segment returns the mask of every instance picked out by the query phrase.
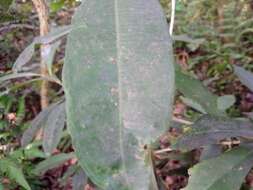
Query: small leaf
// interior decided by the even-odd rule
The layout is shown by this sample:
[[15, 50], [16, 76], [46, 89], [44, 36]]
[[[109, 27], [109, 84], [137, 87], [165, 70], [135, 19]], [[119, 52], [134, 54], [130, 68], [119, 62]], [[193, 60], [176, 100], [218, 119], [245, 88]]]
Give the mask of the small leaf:
[[189, 35], [184, 35], [184, 34], [182, 35], [173, 35], [173, 37], [172, 37], [174, 41], [179, 41], [189, 43], [198, 45], [198, 46], [204, 43], [205, 41], [205, 39], [204, 38], [194, 39], [188, 36]]
[[56, 108], [60, 102], [59, 100], [59, 102], [52, 104], [48, 107], [41, 111], [33, 120], [31, 124], [31, 128], [30, 126], [24, 133], [21, 140], [21, 143], [23, 147], [28, 145], [33, 139], [35, 135], [40, 128], [44, 127], [45, 123], [46, 123], [49, 115], [52, 110], [54, 110], [55, 106]]
[[215, 144], [219, 143], [219, 141], [225, 138], [236, 137], [246, 137], [251, 138], [253, 135], [253, 126], [251, 122], [246, 120], [245, 121], [232, 119], [229, 119], [221, 117], [216, 117], [207, 115], [202, 117], [197, 121], [193, 125], [191, 130], [182, 136], [174, 146], [178, 148], [187, 149], [193, 149], [201, 147], [208, 145]]
[[234, 104], [236, 100], [234, 95], [226, 95], [218, 97], [217, 102], [217, 106], [219, 110], [224, 110], [224, 111], [229, 108]]
[[35, 49], [35, 43], [33, 42], [25, 48], [23, 52], [21, 52], [14, 64], [13, 67], [13, 71], [16, 72], [20, 70], [21, 70], [21, 69], [24, 65], [30, 61], [34, 53]]
[[[52, 43], [62, 37], [66, 35], [73, 29], [72, 25], [68, 25], [70, 26], [63, 26], [55, 28], [55, 29], [46, 35], [44, 36], [40, 36], [36, 37], [32, 43], [28, 46], [25, 49], [19, 56], [15, 62], [12, 69], [14, 73], [16, 73], [22, 69], [22, 67], [30, 61], [34, 53], [35, 49], [35, 45], [40, 44], [48, 44]], [[53, 54], [53, 52], [51, 53], [47, 53], [47, 55], [52, 54]], [[79, 27], [81, 27], [80, 25]]]
[[235, 66], [233, 66], [234, 70], [234, 71], [237, 76], [242, 83], [243, 84], [247, 87], [253, 92], [253, 73], [248, 71], [241, 67], [233, 65]]
[[14, 79], [26, 77], [39, 77], [42, 75], [35, 73], [31, 73], [27, 72], [25, 73], [16, 73], [10, 74], [0, 77], [0, 83], [5, 82], [3, 81]]
[[47, 55], [45, 59], [46, 64], [48, 69], [49, 75], [53, 75], [52, 69], [52, 65], [54, 60], [54, 58], [56, 51], [60, 45], [61, 43], [61, 41], [56, 41], [58, 42], [54, 42], [53, 44], [48, 45], [47, 50], [48, 51]]
[[[8, 74], [4, 76], [0, 77], [0, 84], [4, 82], [5, 81], [15, 79], [29, 77], [38, 77], [40, 78], [35, 78], [38, 79], [45, 80], [57, 83], [57, 84], [61, 85], [61, 81], [57, 78], [54, 76], [46, 76], [36, 73], [24, 72], [22, 73], [16, 73]], [[35, 80], [36, 79], [31, 79], [34, 80], [35, 82]]]
[[[80, 169], [80, 166], [76, 164], [72, 165], [70, 165], [64, 173], [60, 180], [59, 181], [60, 185], [63, 186], [67, 185], [69, 182], [69, 180], [71, 177], [72, 176]], [[72, 181], [73, 183], [73, 180]]]
[[49, 157], [45, 160], [41, 162], [37, 165], [33, 171], [33, 172], [35, 175], [39, 175], [44, 173], [50, 169], [52, 169], [62, 164], [66, 161], [70, 159], [75, 158], [75, 155], [72, 153], [59, 153], [61, 154], [54, 155]]
[[207, 113], [201, 105], [189, 98], [185, 97], [183, 97], [181, 96], [180, 98], [183, 102], [184, 103], [188, 106], [189, 106], [198, 111], [201, 113], [206, 114]]
[[24, 176], [23, 171], [11, 160], [6, 158], [2, 159], [4, 158], [0, 159], [0, 168], [1, 172], [2, 172], [6, 173], [9, 177], [10, 178], [16, 181], [16, 182], [27, 190], [31, 190], [31, 189]]
[[47, 118], [47, 119], [44, 130], [43, 139], [43, 148], [46, 154], [50, 155], [52, 152], [57, 146], [60, 140], [64, 126], [65, 122], [65, 103], [61, 103], [61, 104], [56, 105], [50, 112]]
[[50, 4], [50, 10], [54, 12], [56, 12], [61, 9], [64, 5], [65, 1], [63, 0], [60, 0], [52, 2]]
[[251, 168], [253, 160], [253, 154], [252, 150], [238, 147], [240, 148], [235, 148], [230, 151], [225, 153], [219, 157], [203, 161], [199, 164], [195, 165], [190, 171], [190, 176], [189, 181], [187, 187], [183, 189], [186, 190], [239, 190], [245, 177]]
[[34, 39], [34, 43], [39, 44], [49, 44], [68, 34], [69, 33], [74, 29], [83, 28], [85, 28], [85, 24], [77, 26], [74, 28], [73, 25], [59, 26], [61, 27], [54, 28], [54, 30], [53, 30], [46, 35], [44, 36], [39, 36]]
[[72, 180], [73, 186], [73, 190], [83, 190], [85, 185], [87, 184], [87, 181], [88, 179], [85, 173], [82, 169], [79, 169], [73, 177]]
[[212, 144], [210, 145], [204, 146], [202, 151], [201, 154], [200, 158], [201, 162], [202, 160], [206, 160], [211, 158], [219, 156], [222, 153], [221, 146], [217, 144]]
[[204, 111], [212, 115], [224, 115], [224, 113], [220, 110], [218, 110], [217, 105], [217, 100], [218, 96], [215, 95], [208, 91], [208, 89], [204, 87], [202, 83], [198, 80], [191, 77], [183, 73], [177, 65], [176, 67], [176, 87], [178, 91], [182, 93], [185, 97], [192, 100], [192, 102], [195, 102], [201, 106], [202, 111]]

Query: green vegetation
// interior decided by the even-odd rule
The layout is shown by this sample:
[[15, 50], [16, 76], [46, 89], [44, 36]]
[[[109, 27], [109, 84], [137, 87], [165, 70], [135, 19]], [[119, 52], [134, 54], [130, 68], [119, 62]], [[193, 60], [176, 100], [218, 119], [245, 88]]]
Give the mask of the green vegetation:
[[112, 1], [82, 0], [47, 0], [19, 1], [5, 0], [0, 2], [0, 171], [0, 189], [9, 189], [42, 190], [47, 189], [100, 190], [166, 190], [170, 189], [201, 190], [249, 190], [253, 188], [253, 152], [253, 75], [252, 71], [253, 51], [253, 0], [177, 0], [175, 7], [175, 19], [173, 35], [169, 35], [169, 24], [171, 20], [172, 4], [170, 0], [140, 0], [116, 0]]

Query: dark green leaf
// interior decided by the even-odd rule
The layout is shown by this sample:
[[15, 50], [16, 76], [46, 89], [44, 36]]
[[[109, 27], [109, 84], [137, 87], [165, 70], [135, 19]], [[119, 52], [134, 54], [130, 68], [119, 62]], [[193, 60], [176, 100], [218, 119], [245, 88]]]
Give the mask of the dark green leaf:
[[[71, 25], [69, 26], [64, 26], [56, 28], [48, 34], [46, 36], [42, 36], [36, 37], [32, 43], [28, 46], [25, 49], [19, 56], [15, 62], [12, 69], [15, 73], [21, 70], [24, 65], [28, 63], [31, 59], [34, 53], [35, 45], [38, 44], [47, 44], [50, 46], [49, 44], [54, 42], [60, 38], [66, 35], [73, 29]], [[43, 52], [43, 56], [48, 60], [53, 52], [50, 52], [54, 49], [46, 48], [45, 50], [49, 52]]]
[[253, 154], [252, 150], [247, 149], [243, 148], [237, 148], [225, 153], [219, 157], [211, 159], [204, 161], [199, 164], [195, 165], [190, 171], [190, 177], [188, 185], [184, 190], [239, 190], [244, 179], [247, 174], [251, 168], [253, 164]]
[[253, 92], [253, 73], [248, 71], [241, 67], [237, 66], [234, 65], [233, 68], [234, 66], [234, 71], [235, 73], [242, 83], [243, 84], [247, 87]]
[[62, 164], [66, 161], [70, 159], [75, 158], [75, 155], [72, 153], [59, 153], [61, 154], [54, 155], [49, 157], [45, 160], [41, 162], [37, 165], [33, 171], [33, 172], [35, 175], [39, 175], [45, 173], [47, 170], [52, 169]]
[[176, 88], [186, 97], [196, 103], [200, 105], [202, 110], [212, 115], [218, 115], [225, 114], [220, 110], [218, 110], [217, 105], [217, 100], [218, 96], [215, 95], [208, 91], [208, 89], [204, 87], [200, 81], [189, 76], [183, 73], [177, 65], [176, 70]]
[[51, 111], [55, 109], [56, 106], [57, 108], [60, 102], [58, 102], [53, 104], [52, 104], [48, 107], [43, 110], [35, 117], [31, 123], [31, 127], [28, 128], [24, 133], [22, 137], [21, 142], [22, 146], [27, 146], [33, 139], [37, 132], [40, 128], [44, 127], [48, 119], [49, 115], [51, 112]]
[[31, 190], [31, 189], [24, 176], [23, 171], [11, 160], [6, 158], [2, 159], [4, 158], [0, 159], [0, 170], [8, 175], [8, 177], [16, 181], [16, 182], [27, 190]]
[[47, 118], [45, 125], [43, 137], [43, 148], [45, 152], [45, 153], [50, 155], [52, 152], [57, 146], [60, 140], [64, 126], [65, 122], [65, 103], [60, 103], [62, 104], [57, 104], [50, 112]]
[[81, 169], [79, 169], [73, 177], [72, 181], [73, 185], [73, 190], [83, 190], [85, 185], [87, 184], [87, 180], [88, 180], [86, 175], [84, 171]]
[[[144, 163], [146, 152], [143, 148], [145, 144], [149, 144], [159, 136], [169, 124], [174, 85], [174, 77], [172, 49], [172, 44], [168, 34], [166, 21], [161, 8], [157, 0], [117, 0], [109, 1], [87, 0], [82, 3], [75, 15], [72, 22], [75, 27], [86, 24], [87, 28], [72, 29], [68, 37], [66, 52], [66, 58], [63, 71], [63, 76], [66, 98], [68, 128], [71, 134], [74, 146], [81, 165], [93, 182], [103, 189], [116, 189], [147, 190], [150, 182], [150, 178], [153, 172], [151, 167]], [[127, 184], [122, 187], [119, 183]], [[120, 186], [115, 187], [116, 183]]]
[[249, 121], [245, 121], [233, 119], [229, 119], [221, 117], [216, 117], [207, 115], [202, 117], [197, 121], [193, 124], [192, 129], [184, 134], [182, 138], [180, 138], [175, 146], [176, 147], [184, 149], [193, 149], [204, 146], [219, 143], [219, 141], [225, 138], [236, 137], [246, 137], [251, 138], [253, 135], [253, 126], [251, 122]]

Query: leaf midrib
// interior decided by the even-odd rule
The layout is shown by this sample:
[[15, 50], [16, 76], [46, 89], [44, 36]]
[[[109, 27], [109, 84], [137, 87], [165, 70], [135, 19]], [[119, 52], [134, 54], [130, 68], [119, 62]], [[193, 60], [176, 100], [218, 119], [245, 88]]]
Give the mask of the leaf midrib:
[[[119, 122], [119, 137], [120, 151], [122, 163], [123, 163], [121, 167], [122, 167], [123, 173], [123, 175], [125, 170], [126, 172], [126, 167], [124, 163], [124, 151], [123, 146], [124, 148], [123, 141], [123, 132], [122, 113], [122, 88], [120, 87], [122, 87], [121, 75], [120, 58], [120, 32], [119, 34], [120, 29], [119, 12], [119, 7], [118, 0], [114, 0], [115, 21], [116, 42], [116, 61], [118, 80], [118, 106], [119, 112], [118, 116]], [[129, 184], [128, 178], [126, 178], [127, 184]]]

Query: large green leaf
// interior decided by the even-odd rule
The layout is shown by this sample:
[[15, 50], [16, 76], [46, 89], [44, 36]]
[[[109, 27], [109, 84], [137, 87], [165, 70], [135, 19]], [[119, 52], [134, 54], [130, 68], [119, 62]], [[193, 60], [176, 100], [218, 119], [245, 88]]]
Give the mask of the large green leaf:
[[239, 190], [244, 179], [247, 174], [251, 168], [253, 164], [253, 151], [249, 149], [243, 148], [236, 148], [232, 150], [223, 154], [222, 156], [208, 160], [204, 161], [190, 169], [190, 176], [188, 186], [183, 190]]
[[229, 119], [222, 117], [217, 117], [206, 115], [202, 117], [197, 121], [196, 121], [192, 127], [192, 129], [187, 132], [180, 138], [175, 146], [175, 148], [189, 149], [193, 149], [208, 145], [215, 144], [219, 143], [219, 141], [226, 138], [235, 137], [245, 137], [252, 138], [253, 136], [253, 125], [250, 121], [246, 120], [242, 121], [244, 120]]
[[72, 24], [75, 28], [86, 23], [86, 28], [75, 29], [69, 33], [63, 75], [66, 96], [67, 118], [68, 126], [73, 140], [73, 144], [81, 165], [87, 174], [101, 189], [121, 189], [121, 185], [117, 188], [113, 185], [125, 180], [126, 186], [122, 189], [141, 190], [147, 190], [153, 172], [151, 167], [146, 165], [144, 161], [147, 154], [144, 145], [149, 144], [158, 137], [167, 126], [170, 119], [171, 108], [174, 85], [174, 76], [171, 40], [168, 36], [166, 19], [157, 0], [113, 0], [109, 1], [93, 0], [85, 0], [81, 5], [74, 16]]

